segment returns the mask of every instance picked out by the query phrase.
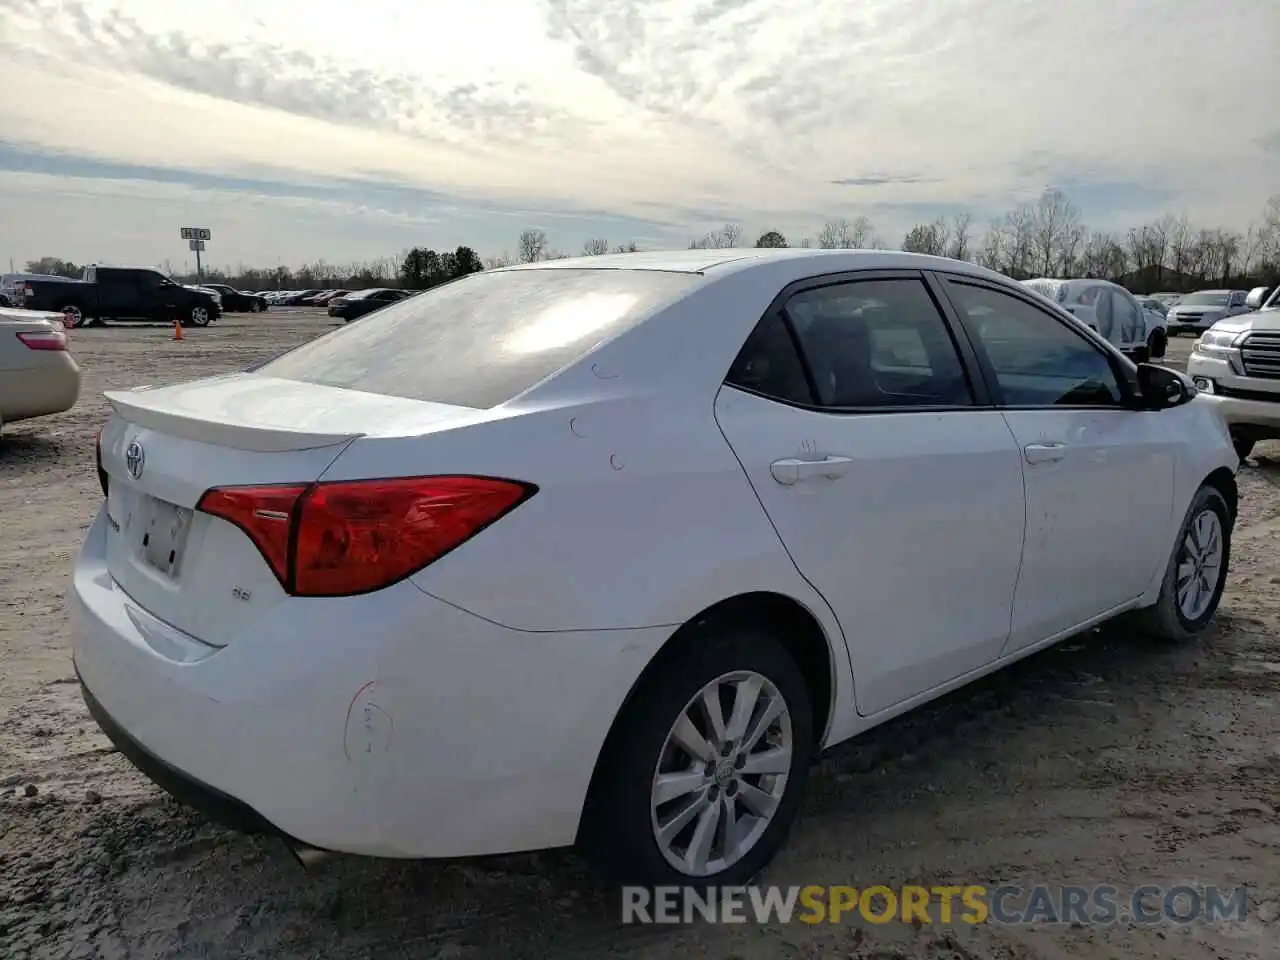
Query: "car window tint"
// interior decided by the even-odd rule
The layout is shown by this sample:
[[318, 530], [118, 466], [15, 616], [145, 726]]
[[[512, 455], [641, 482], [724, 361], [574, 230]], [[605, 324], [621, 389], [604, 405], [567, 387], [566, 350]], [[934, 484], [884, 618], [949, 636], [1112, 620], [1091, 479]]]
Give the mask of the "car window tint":
[[814, 402], [794, 341], [779, 314], [771, 313], [756, 326], [739, 353], [726, 379], [728, 383], [769, 397], [791, 403], [810, 404]]
[[948, 291], [980, 350], [984, 351], [998, 382], [1005, 403], [1014, 406], [1092, 405], [1113, 406], [1123, 403], [1123, 394], [1105, 353], [1062, 321], [1025, 301], [1005, 293], [956, 281], [948, 281]]
[[703, 281], [698, 274], [620, 269], [549, 269], [541, 270], [501, 270], [474, 274], [382, 306], [359, 321], [316, 339], [261, 367], [264, 375], [413, 399], [482, 408], [504, 403], [633, 326], [650, 311], [671, 302]]
[[970, 406], [975, 401], [952, 336], [923, 281], [918, 279], [855, 281], [803, 291], [789, 300], [785, 310], [796, 330], [803, 356], [808, 363], [821, 405], [840, 407]]

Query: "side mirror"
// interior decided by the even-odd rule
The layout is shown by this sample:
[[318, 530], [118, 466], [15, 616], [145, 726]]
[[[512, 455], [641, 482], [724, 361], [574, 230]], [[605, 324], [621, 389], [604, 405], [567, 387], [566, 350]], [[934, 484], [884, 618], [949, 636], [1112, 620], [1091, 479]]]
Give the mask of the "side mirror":
[[1149, 363], [1138, 363], [1137, 368], [1137, 378], [1140, 408], [1147, 410], [1162, 410], [1182, 405], [1190, 401], [1195, 395], [1195, 387], [1184, 376], [1166, 367]]

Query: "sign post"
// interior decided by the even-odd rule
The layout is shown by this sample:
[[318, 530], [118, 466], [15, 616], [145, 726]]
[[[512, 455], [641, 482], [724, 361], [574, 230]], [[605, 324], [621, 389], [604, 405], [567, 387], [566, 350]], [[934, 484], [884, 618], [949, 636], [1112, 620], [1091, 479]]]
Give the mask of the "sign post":
[[201, 254], [206, 248], [206, 243], [211, 240], [211, 232], [208, 228], [180, 227], [181, 238], [189, 242], [189, 249], [196, 254], [198, 282], [202, 282], [203, 277], [202, 270]]

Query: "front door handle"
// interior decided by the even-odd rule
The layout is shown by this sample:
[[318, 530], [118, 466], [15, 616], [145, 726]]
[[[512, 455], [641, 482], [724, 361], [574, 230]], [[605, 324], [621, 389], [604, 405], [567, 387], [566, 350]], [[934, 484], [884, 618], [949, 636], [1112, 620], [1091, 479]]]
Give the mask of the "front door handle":
[[786, 458], [775, 461], [770, 465], [771, 474], [778, 483], [785, 485], [792, 485], [804, 480], [820, 477], [835, 479], [843, 475], [853, 461], [849, 457], [829, 455], [821, 459], [807, 460], [795, 458]]
[[1067, 448], [1065, 444], [1056, 442], [1050, 443], [1035, 443], [1024, 446], [1024, 457], [1027, 463], [1032, 465], [1057, 461], [1061, 460], [1065, 457]]

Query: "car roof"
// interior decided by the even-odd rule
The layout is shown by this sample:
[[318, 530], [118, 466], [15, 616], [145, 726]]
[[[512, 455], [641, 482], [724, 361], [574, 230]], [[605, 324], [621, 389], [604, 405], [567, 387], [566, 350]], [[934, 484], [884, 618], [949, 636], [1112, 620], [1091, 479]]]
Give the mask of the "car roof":
[[509, 271], [575, 269], [648, 270], [713, 275], [772, 267], [781, 268], [781, 272], [793, 272], [797, 279], [821, 273], [871, 269], [941, 269], [983, 276], [1000, 276], [974, 264], [945, 258], [897, 251], [853, 249], [771, 248], [728, 248], [715, 250], [682, 250], [652, 251], [567, 258], [497, 268]]

